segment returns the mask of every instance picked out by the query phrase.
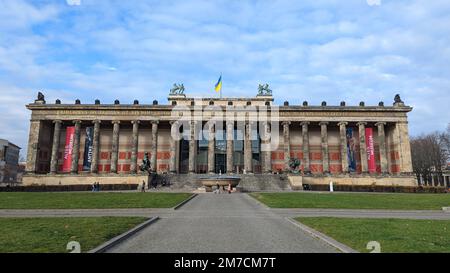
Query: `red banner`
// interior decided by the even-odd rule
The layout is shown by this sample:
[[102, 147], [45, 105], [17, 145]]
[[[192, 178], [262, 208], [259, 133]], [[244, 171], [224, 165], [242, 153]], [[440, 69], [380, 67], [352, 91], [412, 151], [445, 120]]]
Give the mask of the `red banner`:
[[369, 173], [375, 173], [376, 171], [375, 151], [374, 147], [374, 143], [373, 128], [367, 128], [365, 129], [366, 143], [367, 154], [368, 164], [368, 169]]
[[71, 170], [72, 156], [74, 140], [75, 132], [75, 127], [71, 126], [73, 127], [67, 127], [66, 132], [66, 140], [65, 145], [64, 160], [62, 172], [70, 172]]

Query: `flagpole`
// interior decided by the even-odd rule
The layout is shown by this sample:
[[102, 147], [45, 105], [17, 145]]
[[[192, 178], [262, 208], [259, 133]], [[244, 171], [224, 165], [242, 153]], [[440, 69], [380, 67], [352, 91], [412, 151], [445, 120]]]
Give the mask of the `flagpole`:
[[222, 72], [220, 78], [221, 76], [221, 82], [220, 95], [220, 99], [222, 99], [222, 93], [223, 83]]

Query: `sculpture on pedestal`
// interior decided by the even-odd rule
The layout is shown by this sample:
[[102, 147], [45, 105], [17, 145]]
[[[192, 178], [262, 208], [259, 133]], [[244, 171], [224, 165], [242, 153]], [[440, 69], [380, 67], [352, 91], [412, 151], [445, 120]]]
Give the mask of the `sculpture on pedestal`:
[[258, 96], [272, 96], [272, 90], [270, 89], [268, 84], [267, 83], [265, 84], [259, 84], [258, 89]]
[[172, 89], [170, 89], [170, 93], [168, 94], [173, 95], [184, 95], [185, 88], [183, 84], [175, 84], [177, 83], [174, 84]]
[[148, 152], [146, 152], [144, 156], [144, 158], [142, 162], [142, 165], [140, 166], [140, 170], [143, 172], [147, 171], [149, 175], [151, 172], [151, 161], [150, 163]]
[[290, 171], [295, 174], [298, 174], [299, 172], [299, 166], [301, 165], [301, 161], [297, 158], [291, 158], [289, 162]]

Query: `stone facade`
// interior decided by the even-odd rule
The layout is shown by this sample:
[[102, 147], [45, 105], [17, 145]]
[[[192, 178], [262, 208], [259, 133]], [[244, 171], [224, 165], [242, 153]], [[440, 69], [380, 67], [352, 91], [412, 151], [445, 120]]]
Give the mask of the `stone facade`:
[[10, 185], [19, 182], [18, 175], [20, 171], [19, 168], [19, 154], [21, 148], [14, 144], [4, 139], [0, 139], [0, 184], [8, 184]]
[[[174, 175], [191, 174], [224, 173], [243, 175], [277, 174], [289, 172], [290, 159], [300, 158], [303, 181], [328, 184], [331, 177], [336, 183], [355, 184], [403, 185], [408, 186], [417, 185], [412, 170], [407, 114], [413, 109], [397, 101], [391, 106], [344, 106], [326, 106], [309, 106], [306, 102], [302, 105], [290, 105], [286, 102], [283, 106], [274, 105], [272, 96], [259, 96], [252, 98], [210, 98], [196, 99], [180, 95], [169, 96], [169, 104], [161, 105], [155, 100], [152, 105], [142, 105], [135, 101], [133, 105], [109, 104], [50, 104], [38, 101], [26, 106], [31, 112], [31, 118], [25, 184], [66, 183], [82, 183], [104, 177], [123, 177], [109, 180], [116, 182], [140, 181], [142, 174], [139, 167], [145, 153], [149, 154], [152, 171], [162, 174], [169, 173]], [[66, 144], [66, 129], [75, 126], [71, 171], [64, 173], [62, 169]], [[376, 171], [369, 172], [368, 166], [365, 131], [366, 127], [373, 130]], [[87, 127], [93, 127], [92, 163], [89, 170], [83, 169]], [[347, 132], [350, 128], [354, 132], [355, 170], [349, 170], [349, 161]], [[269, 111], [270, 121], [263, 121], [260, 112]], [[177, 139], [173, 136], [181, 132], [182, 137]], [[230, 113], [236, 117], [236, 121], [228, 117]], [[222, 119], [214, 120], [223, 113]], [[207, 137], [198, 139], [198, 135]], [[272, 150], [265, 149], [272, 145]], [[189, 116], [189, 120], [182, 119]]]

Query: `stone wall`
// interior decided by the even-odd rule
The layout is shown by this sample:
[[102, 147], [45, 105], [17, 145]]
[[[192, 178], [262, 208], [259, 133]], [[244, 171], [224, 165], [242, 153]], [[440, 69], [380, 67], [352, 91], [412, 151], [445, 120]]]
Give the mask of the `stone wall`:
[[381, 176], [359, 175], [341, 175], [339, 176], [307, 176], [303, 177], [303, 184], [320, 185], [327, 185], [331, 182], [337, 185], [365, 185], [388, 186], [418, 186], [416, 178], [412, 176]]

